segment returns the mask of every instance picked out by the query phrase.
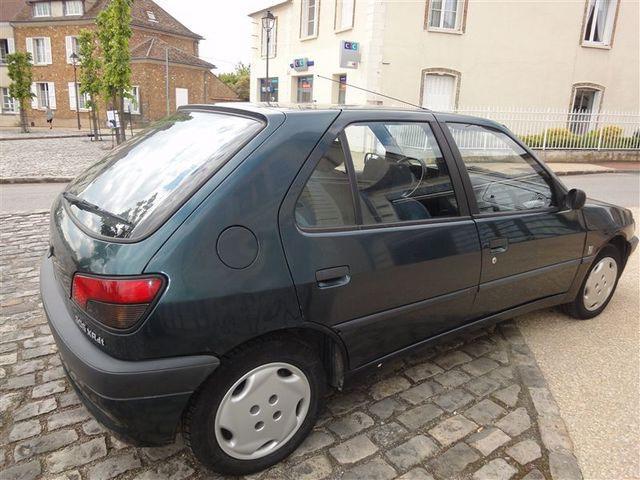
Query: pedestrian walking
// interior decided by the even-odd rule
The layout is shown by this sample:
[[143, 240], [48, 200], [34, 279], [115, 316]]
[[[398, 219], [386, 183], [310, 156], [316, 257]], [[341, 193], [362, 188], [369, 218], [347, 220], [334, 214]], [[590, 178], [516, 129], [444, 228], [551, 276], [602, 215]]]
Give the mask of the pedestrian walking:
[[52, 109], [48, 106], [47, 105], [46, 114], [46, 120], [49, 125], [49, 129], [52, 129], [52, 125], [54, 116]]

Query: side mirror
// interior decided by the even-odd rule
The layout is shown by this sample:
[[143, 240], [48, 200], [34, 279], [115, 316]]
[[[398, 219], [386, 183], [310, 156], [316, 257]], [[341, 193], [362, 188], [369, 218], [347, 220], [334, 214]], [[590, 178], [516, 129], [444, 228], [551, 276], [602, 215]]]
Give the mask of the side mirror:
[[586, 195], [584, 191], [579, 189], [574, 188], [569, 191], [565, 197], [565, 205], [569, 208], [573, 210], [577, 210], [581, 208], [585, 205], [586, 199]]

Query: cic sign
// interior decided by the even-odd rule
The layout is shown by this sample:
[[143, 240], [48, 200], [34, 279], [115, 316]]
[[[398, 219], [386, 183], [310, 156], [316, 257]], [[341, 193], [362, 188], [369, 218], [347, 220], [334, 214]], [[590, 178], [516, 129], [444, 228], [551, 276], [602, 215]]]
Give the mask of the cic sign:
[[340, 44], [340, 67], [345, 68], [357, 68], [359, 63], [361, 59], [360, 46], [359, 42], [346, 41], [342, 40]]

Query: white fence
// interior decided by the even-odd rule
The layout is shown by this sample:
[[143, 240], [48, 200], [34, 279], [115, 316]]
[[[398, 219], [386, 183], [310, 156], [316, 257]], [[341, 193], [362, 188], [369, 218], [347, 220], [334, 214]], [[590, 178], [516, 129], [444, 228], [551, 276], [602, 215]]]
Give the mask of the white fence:
[[540, 149], [574, 149], [597, 150], [611, 149], [620, 150], [640, 150], [640, 112], [605, 112], [593, 113], [580, 111], [541, 109], [474, 107], [457, 109], [456, 113], [488, 118], [505, 125], [531, 148]]

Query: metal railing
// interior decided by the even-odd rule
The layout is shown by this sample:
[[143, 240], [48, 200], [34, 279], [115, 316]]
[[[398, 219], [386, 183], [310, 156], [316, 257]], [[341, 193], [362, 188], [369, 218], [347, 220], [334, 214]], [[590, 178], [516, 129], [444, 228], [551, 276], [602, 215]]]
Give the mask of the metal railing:
[[611, 112], [603, 111], [596, 113], [578, 110], [574, 111], [564, 110], [524, 108], [466, 107], [457, 109], [456, 113], [488, 118], [505, 125], [531, 148], [538, 149], [629, 150], [640, 150], [640, 112]]

